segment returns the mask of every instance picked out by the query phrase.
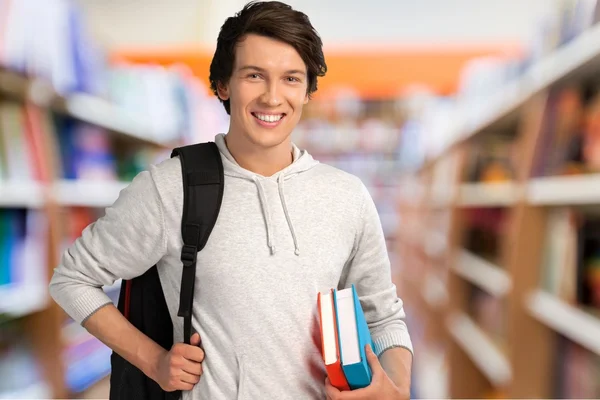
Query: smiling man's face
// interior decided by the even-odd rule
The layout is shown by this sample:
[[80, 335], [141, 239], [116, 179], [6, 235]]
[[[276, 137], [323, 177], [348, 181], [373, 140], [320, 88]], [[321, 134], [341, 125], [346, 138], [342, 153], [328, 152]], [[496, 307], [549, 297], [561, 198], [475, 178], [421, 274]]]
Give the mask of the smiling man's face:
[[263, 36], [250, 34], [236, 46], [234, 67], [229, 83], [219, 86], [219, 97], [224, 100], [230, 99], [230, 134], [245, 136], [244, 140], [265, 148], [277, 146], [288, 140], [293, 130], [300, 120], [303, 106], [308, 102], [307, 86], [308, 82], [306, 65], [296, 50], [289, 44]]

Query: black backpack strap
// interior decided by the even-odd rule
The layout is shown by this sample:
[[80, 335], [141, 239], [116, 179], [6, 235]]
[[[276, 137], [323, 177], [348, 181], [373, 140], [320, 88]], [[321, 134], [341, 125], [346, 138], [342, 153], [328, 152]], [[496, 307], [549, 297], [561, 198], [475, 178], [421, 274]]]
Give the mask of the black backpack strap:
[[183, 267], [180, 297], [179, 316], [184, 318], [184, 343], [190, 344], [191, 332], [192, 305], [194, 296], [197, 253], [203, 249], [217, 220], [222, 200], [224, 185], [224, 178], [222, 161], [218, 148], [214, 142], [207, 142], [176, 148], [172, 152], [171, 157], [179, 156], [181, 162], [184, 194], [183, 201], [183, 212], [181, 229], [183, 241], [181, 256]]

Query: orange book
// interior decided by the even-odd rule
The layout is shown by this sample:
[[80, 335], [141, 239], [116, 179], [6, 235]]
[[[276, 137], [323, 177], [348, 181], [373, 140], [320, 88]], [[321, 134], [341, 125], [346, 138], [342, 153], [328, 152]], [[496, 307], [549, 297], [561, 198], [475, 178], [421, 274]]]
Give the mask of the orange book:
[[329, 379], [332, 385], [340, 390], [350, 390], [350, 388], [342, 368], [340, 354], [339, 342], [337, 325], [335, 316], [335, 312], [333, 290], [328, 293], [318, 293], [318, 307], [320, 319], [322, 350], [322, 355]]

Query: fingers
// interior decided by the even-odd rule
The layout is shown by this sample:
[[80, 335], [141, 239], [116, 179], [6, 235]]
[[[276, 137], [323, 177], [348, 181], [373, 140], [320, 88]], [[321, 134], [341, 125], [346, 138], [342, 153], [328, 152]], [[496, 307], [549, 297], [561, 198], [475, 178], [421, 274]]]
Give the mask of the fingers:
[[183, 344], [184, 343], [177, 343], [173, 348], [174, 353], [182, 356], [187, 360], [198, 362], [203, 362], [205, 354], [202, 348], [196, 346]]
[[180, 382], [178, 385], [176, 385], [174, 390], [177, 390], [190, 391], [194, 388], [194, 384], [192, 384], [184, 382]]
[[379, 375], [382, 371], [383, 373], [383, 368], [381, 365], [377, 356], [372, 350], [370, 344], [367, 344], [365, 348], [366, 355], [368, 363], [374, 376]]
[[184, 356], [187, 360], [198, 362], [202, 362], [204, 359], [205, 354], [203, 350], [199, 347], [193, 346], [189, 345], [191, 346], [186, 346], [186, 348]]
[[171, 382], [168, 387], [176, 388], [173, 390], [191, 390], [195, 384], [199, 382], [203, 369], [201, 364], [204, 359], [204, 352], [200, 347], [178, 343], [171, 350], [169, 373]]
[[190, 345], [194, 346], [198, 346], [200, 344], [201, 340], [199, 333], [195, 333], [191, 336], [190, 341]]
[[195, 378], [192, 374], [185, 375], [180, 369], [177, 374], [170, 376], [167, 384], [165, 385], [162, 384], [160, 385], [162, 389], [168, 392], [172, 392], [178, 390], [184, 390], [188, 391], [193, 389], [194, 385], [199, 381], [199, 377]]
[[199, 376], [202, 375], [203, 369], [202, 364], [199, 362], [191, 361], [186, 359], [185, 361], [184, 359], [181, 369], [186, 372], [195, 375]]
[[336, 395], [340, 393], [340, 390], [334, 387], [331, 383], [328, 377], [327, 377], [325, 381], [325, 389], [327, 397], [327, 399], [334, 399]]
[[182, 370], [183, 371], [180, 371], [179, 377], [180, 381], [184, 384], [189, 384], [193, 386], [194, 385], [198, 383], [200, 379], [200, 375], [191, 374]]

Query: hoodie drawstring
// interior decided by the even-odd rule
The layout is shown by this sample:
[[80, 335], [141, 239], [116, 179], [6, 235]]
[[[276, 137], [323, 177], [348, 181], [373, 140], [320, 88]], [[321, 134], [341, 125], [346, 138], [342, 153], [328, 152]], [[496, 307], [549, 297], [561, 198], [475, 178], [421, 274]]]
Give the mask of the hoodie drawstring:
[[[262, 208], [266, 223], [267, 237], [267, 241], [272, 255], [274, 255], [276, 251], [273, 235], [273, 230], [270, 209], [265, 195], [263, 186], [258, 178], [254, 175], [253, 180], [257, 187]], [[300, 251], [296, 235], [285, 200], [284, 190], [283, 181], [284, 183], [284, 178], [283, 174], [279, 174], [277, 181], [279, 194], [286, 220], [292, 236], [295, 248], [295, 255], [299, 255]]]
[[283, 209], [286, 219], [289, 228], [293, 238], [295, 249], [295, 255], [299, 255], [300, 252], [297, 239], [293, 225], [286, 205], [284, 193], [284, 188], [283, 184], [284, 180], [283, 174], [280, 174], [277, 180], [280, 199], [282, 203]]
[[257, 187], [261, 204], [262, 205], [263, 213], [265, 218], [267, 233], [267, 237], [268, 245], [270, 249], [272, 255], [275, 254], [275, 246], [273, 242], [271, 217], [267, 200], [265, 195], [264, 190], [259, 180], [253, 175], [253, 180]]

